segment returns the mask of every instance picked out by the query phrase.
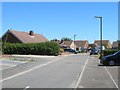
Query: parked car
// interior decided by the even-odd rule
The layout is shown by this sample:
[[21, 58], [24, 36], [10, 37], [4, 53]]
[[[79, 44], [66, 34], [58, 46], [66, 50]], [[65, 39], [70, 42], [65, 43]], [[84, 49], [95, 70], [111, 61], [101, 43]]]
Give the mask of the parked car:
[[111, 55], [104, 56], [101, 60], [101, 63], [104, 65], [120, 65], [120, 49], [119, 51]]
[[65, 52], [69, 52], [77, 54], [78, 53], [80, 52], [72, 49], [64, 49]]
[[90, 55], [94, 55], [99, 53], [99, 51], [95, 49], [91, 49], [90, 54]]

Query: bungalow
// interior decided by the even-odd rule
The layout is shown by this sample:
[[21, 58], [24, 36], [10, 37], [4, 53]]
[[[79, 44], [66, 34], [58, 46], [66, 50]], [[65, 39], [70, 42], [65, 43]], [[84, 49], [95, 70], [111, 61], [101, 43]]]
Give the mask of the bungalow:
[[93, 44], [89, 44], [88, 48], [89, 50], [95, 47], [95, 45]]
[[36, 34], [32, 31], [26, 32], [22, 32], [13, 30], [9, 30], [2, 36], [2, 40], [3, 42], [16, 43], [37, 43], [44, 42], [48, 41], [48, 39], [42, 35], [40, 34]]
[[74, 45], [74, 41], [62, 41], [60, 45], [61, 48], [66, 48], [77, 49], [81, 50], [79, 49], [87, 49], [89, 44], [88, 45], [88, 41], [86, 40], [79, 40], [75, 41], [75, 43]]
[[[102, 41], [102, 45], [106, 47], [104, 48], [112, 48], [111, 44], [109, 40], [102, 40]], [[95, 40], [94, 43], [95, 46], [100, 46], [100, 42], [101, 42], [100, 40]]]
[[62, 41], [62, 43], [60, 45], [61, 48], [69, 48], [73, 49], [77, 47], [76, 44], [75, 46], [73, 41]]
[[118, 41], [114, 41], [112, 44], [112, 48], [118, 48]]
[[75, 41], [75, 43], [76, 47], [80, 50], [81, 49], [88, 49], [89, 45], [89, 42], [86, 40], [79, 40]]

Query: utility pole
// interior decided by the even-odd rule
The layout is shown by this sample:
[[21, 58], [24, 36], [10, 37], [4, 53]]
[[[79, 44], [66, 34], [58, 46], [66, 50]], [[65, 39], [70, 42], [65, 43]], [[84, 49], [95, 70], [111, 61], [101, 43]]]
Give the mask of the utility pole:
[[74, 35], [74, 51], [75, 49], [75, 36], [77, 35]]
[[95, 18], [99, 18], [100, 20], [100, 48], [101, 46], [100, 51], [100, 62], [101, 64], [102, 53], [103, 55], [102, 50], [102, 16], [95, 16]]

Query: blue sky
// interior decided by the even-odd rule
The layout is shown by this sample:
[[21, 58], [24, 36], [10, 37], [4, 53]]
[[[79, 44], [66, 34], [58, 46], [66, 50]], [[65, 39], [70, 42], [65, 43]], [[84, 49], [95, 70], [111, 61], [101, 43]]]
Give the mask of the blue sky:
[[118, 39], [118, 3], [116, 2], [35, 2], [37, 3], [29, 2], [3, 2], [2, 5], [2, 34], [6, 32], [10, 28], [14, 30], [23, 31], [27, 32], [31, 30], [32, 30], [36, 33], [42, 34], [50, 40], [55, 38], [60, 39], [63, 37], [68, 37], [72, 39], [73, 39], [74, 34], [76, 34], [76, 40], [89, 40], [90, 44], [91, 43], [95, 40], [93, 39], [100, 39], [99, 36], [100, 32], [99, 27], [99, 19], [94, 18], [94, 16], [102, 16], [103, 18], [103, 39], [106, 39], [111, 41], [111, 42]]

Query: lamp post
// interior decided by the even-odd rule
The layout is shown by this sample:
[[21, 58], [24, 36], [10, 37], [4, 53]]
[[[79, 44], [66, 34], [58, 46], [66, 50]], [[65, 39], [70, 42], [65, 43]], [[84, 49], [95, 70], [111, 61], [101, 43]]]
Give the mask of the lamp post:
[[100, 19], [100, 62], [101, 64], [102, 52], [102, 16], [96, 16], [94, 17]]
[[75, 36], [77, 35], [74, 35], [74, 51], [75, 49]]

